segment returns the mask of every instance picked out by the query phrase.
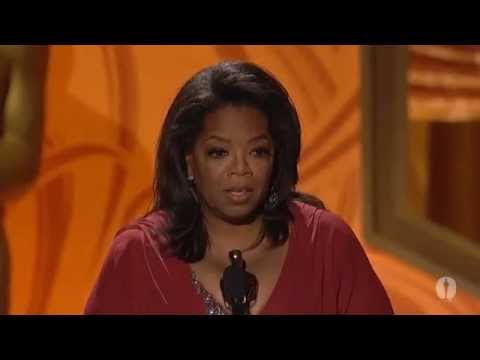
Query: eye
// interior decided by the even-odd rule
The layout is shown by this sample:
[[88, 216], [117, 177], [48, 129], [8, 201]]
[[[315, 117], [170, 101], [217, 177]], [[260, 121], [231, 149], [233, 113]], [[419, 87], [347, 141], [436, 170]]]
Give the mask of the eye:
[[221, 158], [227, 155], [228, 153], [225, 149], [219, 148], [210, 148], [207, 153], [209, 157], [216, 158]]
[[266, 147], [259, 147], [254, 149], [253, 149], [252, 153], [253, 151], [254, 156], [259, 157], [267, 157], [271, 156], [271, 152], [270, 148]]

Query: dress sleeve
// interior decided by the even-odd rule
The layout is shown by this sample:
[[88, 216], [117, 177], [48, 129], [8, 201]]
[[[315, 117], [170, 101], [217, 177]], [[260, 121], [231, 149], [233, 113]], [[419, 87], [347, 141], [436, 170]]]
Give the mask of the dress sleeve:
[[333, 238], [335, 268], [339, 280], [339, 284], [337, 296], [337, 308], [339, 313], [344, 314], [393, 314], [393, 309], [389, 298], [383, 285], [374, 270], [361, 244], [349, 226], [339, 218], [334, 218], [333, 225], [333, 231], [330, 233]]
[[100, 272], [94, 287], [88, 299], [84, 312], [87, 314], [112, 314], [133, 313], [137, 312], [139, 304], [133, 291], [131, 286], [137, 286], [144, 277], [142, 273], [145, 261], [143, 253], [143, 248], [145, 233], [139, 229], [129, 229], [118, 233], [115, 237]]

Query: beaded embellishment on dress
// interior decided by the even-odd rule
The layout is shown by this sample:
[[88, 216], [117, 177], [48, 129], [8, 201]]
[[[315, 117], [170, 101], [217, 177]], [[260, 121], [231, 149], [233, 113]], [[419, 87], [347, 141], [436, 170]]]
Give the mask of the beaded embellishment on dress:
[[208, 315], [232, 315], [226, 308], [216, 301], [214, 297], [205, 289], [199, 280], [195, 272], [192, 270], [192, 283], [197, 293], [201, 298], [206, 306]]

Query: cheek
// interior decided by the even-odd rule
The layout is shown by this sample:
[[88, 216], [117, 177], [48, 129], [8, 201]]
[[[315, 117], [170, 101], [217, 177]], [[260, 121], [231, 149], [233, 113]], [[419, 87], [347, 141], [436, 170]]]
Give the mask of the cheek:
[[258, 182], [262, 184], [265, 188], [269, 185], [273, 167], [271, 163], [260, 163], [253, 169], [256, 178]]
[[198, 162], [195, 171], [195, 176], [197, 185], [199, 186], [204, 193], [214, 191], [222, 181], [224, 174], [224, 168], [226, 167], [221, 164], [207, 161], [202, 163]]
[[211, 181], [215, 181], [216, 182], [221, 181], [221, 176], [226, 172], [225, 167], [226, 169], [226, 166], [220, 162], [215, 163], [215, 162], [210, 161], [205, 163], [202, 168], [202, 177]]

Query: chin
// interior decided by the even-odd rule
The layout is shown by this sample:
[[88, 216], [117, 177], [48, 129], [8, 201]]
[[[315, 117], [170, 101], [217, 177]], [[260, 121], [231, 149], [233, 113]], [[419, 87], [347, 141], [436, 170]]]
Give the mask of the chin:
[[259, 213], [255, 208], [241, 208], [239, 207], [235, 209], [230, 208], [223, 211], [221, 211], [222, 219], [230, 223], [237, 225], [243, 225], [251, 223], [258, 217]]

